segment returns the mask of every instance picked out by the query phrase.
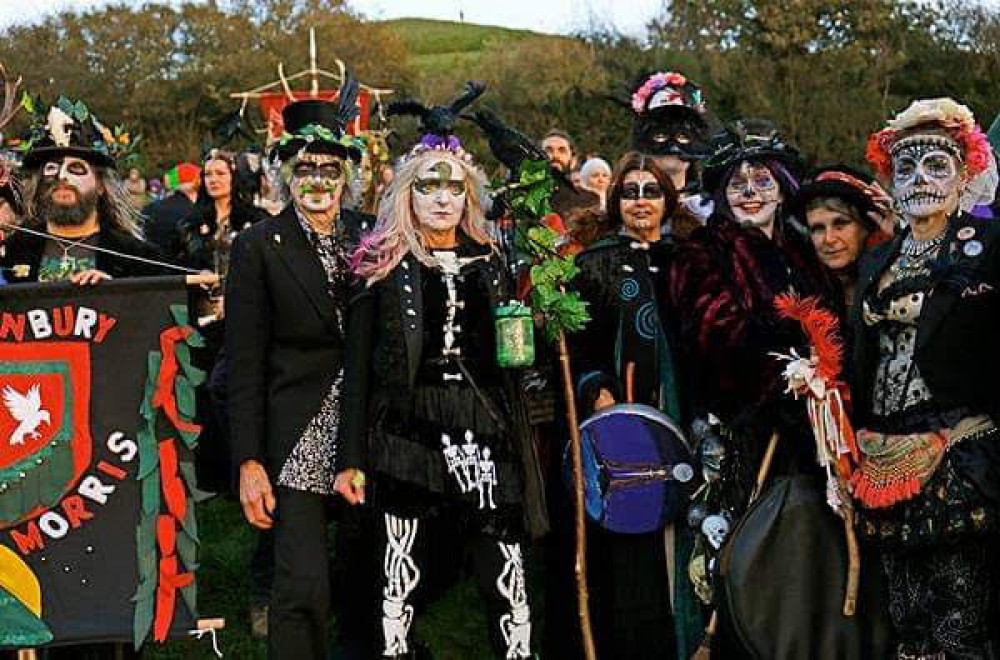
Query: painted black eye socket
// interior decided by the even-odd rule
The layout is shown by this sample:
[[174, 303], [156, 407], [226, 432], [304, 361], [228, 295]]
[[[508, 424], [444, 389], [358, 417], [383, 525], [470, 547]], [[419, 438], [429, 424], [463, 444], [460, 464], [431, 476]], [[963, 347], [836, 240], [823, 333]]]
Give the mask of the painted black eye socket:
[[331, 179], [335, 179], [340, 177], [343, 170], [341, 164], [337, 162], [324, 163], [320, 164], [304, 162], [296, 163], [293, 169], [295, 176], [299, 178], [314, 177]]
[[663, 198], [664, 194], [662, 189], [658, 183], [653, 182], [641, 186], [637, 184], [626, 184], [622, 187], [621, 198], [624, 200], [635, 201], [641, 198], [648, 200], [655, 200]]
[[[75, 176], [86, 176], [91, 170], [88, 164], [82, 161], [74, 161], [65, 165], [66, 171]], [[46, 177], [54, 177], [58, 176], [62, 169], [65, 161], [49, 161], [42, 167], [42, 175]]]
[[452, 196], [460, 196], [465, 194], [466, 190], [466, 184], [462, 181], [445, 181], [435, 178], [427, 179], [416, 179], [413, 185], [413, 189], [417, 192], [424, 195], [432, 195], [445, 188]]

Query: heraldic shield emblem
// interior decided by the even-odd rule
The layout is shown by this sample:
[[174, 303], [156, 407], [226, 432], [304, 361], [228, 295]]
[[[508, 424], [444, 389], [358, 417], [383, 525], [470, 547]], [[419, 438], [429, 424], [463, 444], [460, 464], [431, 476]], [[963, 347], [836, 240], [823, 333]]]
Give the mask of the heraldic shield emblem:
[[89, 465], [92, 451], [89, 417], [90, 405], [90, 347], [88, 342], [26, 342], [17, 344], [0, 343], [0, 529], [5, 529], [31, 518], [57, 503], [75, 485]]

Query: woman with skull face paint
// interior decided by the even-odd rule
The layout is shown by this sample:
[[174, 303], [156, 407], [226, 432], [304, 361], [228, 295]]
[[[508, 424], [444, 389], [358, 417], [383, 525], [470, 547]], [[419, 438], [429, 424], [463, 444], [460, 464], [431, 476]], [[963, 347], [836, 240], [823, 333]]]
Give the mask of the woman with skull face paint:
[[804, 343], [797, 324], [779, 320], [773, 302], [775, 295], [793, 290], [803, 296], [819, 296], [830, 308], [837, 309], [836, 289], [831, 275], [823, 269], [801, 227], [785, 212], [787, 200], [798, 190], [799, 154], [769, 123], [751, 120], [737, 122], [720, 140], [715, 154], [707, 161], [703, 177], [704, 188], [714, 197], [715, 211], [705, 227], [698, 230], [679, 247], [669, 281], [671, 304], [676, 313], [694, 404], [704, 413], [711, 413], [728, 425], [740, 418], [750, 423], [745, 454], [726, 463], [738, 473], [727, 475], [731, 484], [726, 505], [736, 512], [742, 512], [770, 431], [766, 431], [782, 416], [773, 406], [785, 404], [780, 364], [768, 354]]
[[1000, 321], [1000, 226], [967, 213], [975, 204], [991, 202], [975, 192], [995, 188], [996, 166], [992, 151], [968, 108], [949, 99], [918, 100], [869, 140], [867, 158], [892, 184], [892, 196], [905, 228], [896, 239], [872, 252], [862, 263], [854, 312], [856, 325], [854, 398], [860, 429], [857, 438], [862, 460], [853, 480], [862, 536], [881, 549], [890, 610], [900, 658], [994, 658], [997, 640], [990, 641], [991, 537], [995, 539], [1000, 509], [1000, 394], [996, 384], [1000, 355], [995, 333]]
[[523, 407], [513, 374], [498, 367], [493, 319], [495, 307], [506, 300], [508, 284], [497, 250], [486, 228], [483, 205], [485, 178], [454, 136], [427, 135], [402, 163], [380, 206], [378, 223], [355, 254], [356, 270], [367, 283], [351, 303], [348, 334], [352, 349], [346, 371], [344, 446], [337, 489], [352, 502], [363, 502], [368, 492], [378, 514], [384, 560], [379, 582], [382, 597], [380, 617], [384, 638], [383, 657], [412, 657], [416, 650], [410, 634], [418, 599], [436, 573], [430, 545], [458, 541], [469, 549], [480, 589], [489, 609], [490, 637], [499, 658], [531, 657], [531, 620], [522, 549], [523, 533], [543, 528], [544, 505], [540, 500], [539, 473]]
[[[690, 571], [699, 595], [718, 610], [718, 626], [712, 647], [723, 657], [797, 657], [841, 659], [867, 657], [867, 631], [854, 619], [842, 616], [844, 571], [834, 567], [847, 564], [844, 544], [825, 502], [823, 481], [805, 405], [785, 392], [782, 363], [773, 353], [788, 354], [808, 343], [798, 322], [781, 318], [774, 304], [776, 295], [792, 292], [817, 299], [821, 308], [836, 312], [842, 304], [833, 276], [822, 267], [803, 229], [787, 214], [785, 201], [797, 191], [798, 154], [769, 123], [745, 121], [728, 130], [704, 168], [704, 188], [713, 195], [716, 209], [709, 221], [678, 248], [669, 279], [671, 310], [679, 326], [679, 351], [687, 392], [696, 417], [694, 426], [707, 485], [689, 512], [688, 521], [707, 537], [697, 541]], [[747, 508], [774, 434], [778, 439], [769, 472], [769, 485], [753, 508]], [[720, 519], [729, 534], [721, 547], [716, 532]]]
[[[653, 157], [630, 152], [619, 160], [609, 192], [608, 213], [615, 232], [590, 246], [575, 258], [580, 271], [573, 284], [588, 305], [591, 318], [584, 330], [571, 336], [581, 419], [616, 403], [636, 403], [653, 407], [679, 423], [683, 418], [675, 353], [675, 342], [663, 314], [669, 269], [677, 243], [665, 230], [684, 213], [670, 178]], [[668, 560], [663, 529], [641, 534], [612, 533], [594, 525], [588, 525], [588, 577], [594, 621], [595, 642], [599, 656], [625, 658], [676, 657], [671, 591], [677, 596], [677, 607], [689, 592], [668, 576]], [[694, 641], [701, 622], [676, 621], [678, 626], [689, 626], [688, 639]], [[682, 647], [679, 654], [685, 658], [695, 649]], [[672, 577], [688, 584], [680, 570]]]

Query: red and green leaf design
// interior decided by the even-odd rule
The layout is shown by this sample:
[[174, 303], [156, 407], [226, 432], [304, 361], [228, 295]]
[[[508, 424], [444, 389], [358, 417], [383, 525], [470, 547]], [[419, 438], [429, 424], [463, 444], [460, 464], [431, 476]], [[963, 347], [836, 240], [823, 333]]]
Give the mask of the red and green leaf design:
[[137, 437], [139, 448], [139, 479], [141, 486], [141, 515], [136, 534], [138, 555], [139, 585], [135, 595], [134, 644], [137, 650], [152, 632], [154, 641], [165, 642], [173, 619], [178, 592], [192, 613], [196, 612], [196, 588], [194, 579], [199, 541], [194, 508], [187, 500], [196, 491], [194, 469], [190, 462], [182, 461], [178, 443], [189, 449], [194, 449], [201, 429], [195, 422], [195, 387], [205, 381], [205, 373], [191, 364], [190, 348], [202, 346], [204, 341], [189, 324], [185, 305], [174, 305], [170, 308], [176, 324], [160, 333], [160, 351], [150, 351], [145, 391], [140, 411], [143, 423]]

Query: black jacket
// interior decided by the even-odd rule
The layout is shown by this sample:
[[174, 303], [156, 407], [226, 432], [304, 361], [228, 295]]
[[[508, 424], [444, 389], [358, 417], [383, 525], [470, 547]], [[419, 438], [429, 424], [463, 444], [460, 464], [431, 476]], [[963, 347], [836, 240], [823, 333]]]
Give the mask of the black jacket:
[[[370, 287], [361, 286], [350, 304], [347, 327], [347, 340], [350, 350], [346, 356], [344, 394], [342, 400], [343, 417], [339, 435], [339, 468], [365, 468], [373, 399], [390, 396], [398, 400], [406, 400], [414, 390], [423, 347], [424, 321], [420, 263], [408, 253], [388, 276]], [[514, 373], [505, 369], [505, 390], [512, 407], [513, 444], [522, 458], [526, 528], [535, 536], [547, 530], [542, 478], [525, 410]], [[492, 308], [506, 300], [507, 284], [499, 258], [493, 254], [489, 260], [480, 263], [487, 269]]]
[[[14, 230], [8, 233], [0, 259], [0, 266], [3, 270], [4, 278], [11, 284], [37, 281], [42, 257], [46, 241], [45, 237]], [[114, 278], [159, 276], [172, 273], [163, 267], [117, 256], [99, 251], [95, 251], [95, 269], [105, 272]], [[155, 246], [118, 229], [101, 226], [97, 247], [153, 260], [161, 260], [162, 256]], [[28, 266], [28, 274], [18, 277], [17, 266]]]
[[178, 224], [194, 210], [195, 205], [183, 192], [177, 191], [170, 195], [147, 205], [142, 212], [145, 219], [145, 233], [149, 241], [156, 245], [166, 255], [172, 258], [178, 251], [179, 245]]
[[[627, 387], [625, 381], [626, 363], [630, 361], [658, 361], [659, 364], [632, 365], [641, 371], [654, 368], [660, 377], [660, 389], [657, 398], [637, 396], [635, 402], [659, 407], [678, 421], [682, 420], [673, 347], [677, 344], [670, 332], [669, 319], [663, 317], [666, 307], [666, 284], [675, 247], [670, 236], [643, 248], [638, 241], [622, 233], [602, 238], [576, 257], [575, 262], [580, 270], [572, 285], [587, 303], [591, 319], [582, 331], [570, 335], [579, 406], [583, 418], [590, 415], [600, 388], [607, 388], [619, 402], [625, 401]], [[647, 341], [627, 341], [628, 336], [645, 337]], [[662, 343], [649, 341], [650, 336], [662, 337]]]
[[[345, 351], [344, 336], [338, 327], [336, 303], [328, 292], [326, 274], [292, 207], [287, 207], [278, 217], [256, 224], [239, 234], [234, 242], [226, 288], [226, 352], [228, 364], [228, 407], [235, 467], [250, 459], [261, 461], [274, 478], [307, 425], [315, 415], [341, 367]], [[351, 240], [356, 242], [358, 233], [370, 223], [370, 217], [344, 210], [339, 221]]]
[[[196, 206], [190, 214], [178, 223], [176, 232], [178, 253], [174, 256], [176, 263], [197, 270], [216, 270], [215, 256], [217, 249], [216, 234], [218, 226], [213, 208]], [[231, 231], [240, 232], [264, 218], [259, 210], [251, 206], [240, 205], [233, 207], [230, 221]]]
[[[978, 413], [990, 414], [995, 421], [1000, 421], [1000, 387], [996, 386], [1000, 367], [1000, 229], [995, 220], [986, 220], [963, 214], [950, 219], [942, 254], [948, 255], [941, 278], [926, 301], [917, 328], [915, 361], [936, 401], [946, 407], [967, 407]], [[853, 398], [858, 426], [866, 425], [871, 411], [871, 395], [878, 358], [878, 329], [863, 325], [862, 304], [877, 286], [882, 275], [898, 255], [901, 244], [908, 232], [903, 232], [892, 241], [876, 248], [863, 257], [856, 289], [853, 313], [855, 330]]]

